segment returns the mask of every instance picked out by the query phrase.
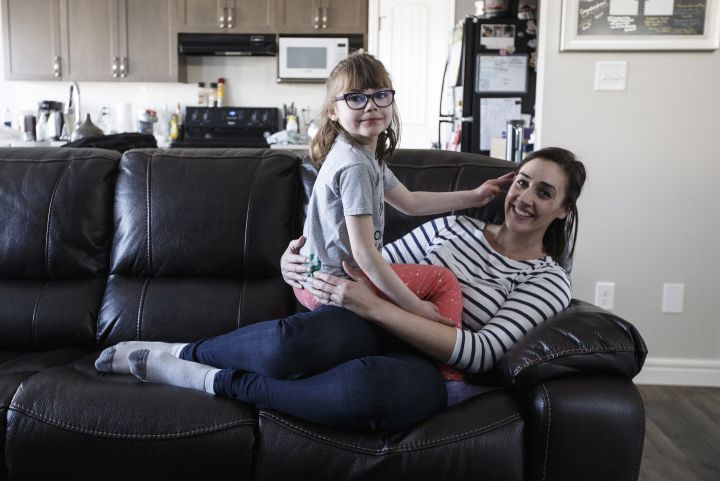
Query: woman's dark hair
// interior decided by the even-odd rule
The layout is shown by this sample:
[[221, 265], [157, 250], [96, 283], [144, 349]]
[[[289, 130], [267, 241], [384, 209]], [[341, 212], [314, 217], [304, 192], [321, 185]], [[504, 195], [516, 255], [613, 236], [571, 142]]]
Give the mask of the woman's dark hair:
[[[547, 254], [557, 261], [567, 250], [568, 258], [572, 258], [574, 252], [577, 235], [578, 219], [577, 200], [580, 194], [586, 178], [586, 170], [584, 165], [568, 150], [556, 147], [549, 147], [532, 152], [520, 163], [519, 168], [533, 159], [539, 159], [553, 162], [560, 166], [567, 176], [567, 183], [566, 196], [564, 200], [564, 206], [570, 211], [564, 219], [555, 219], [548, 227], [543, 238], [543, 246]], [[572, 238], [569, 246], [567, 241]]]

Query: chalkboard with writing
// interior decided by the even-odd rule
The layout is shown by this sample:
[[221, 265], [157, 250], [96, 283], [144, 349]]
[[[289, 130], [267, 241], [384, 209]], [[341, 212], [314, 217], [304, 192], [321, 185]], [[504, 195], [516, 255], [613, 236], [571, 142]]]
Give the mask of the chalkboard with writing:
[[705, 21], [709, 0], [579, 0], [577, 15], [577, 37], [604, 36], [610, 35], [623, 37], [644, 36], [650, 35], [655, 36], [671, 35], [676, 36], [696, 36], [705, 34]]

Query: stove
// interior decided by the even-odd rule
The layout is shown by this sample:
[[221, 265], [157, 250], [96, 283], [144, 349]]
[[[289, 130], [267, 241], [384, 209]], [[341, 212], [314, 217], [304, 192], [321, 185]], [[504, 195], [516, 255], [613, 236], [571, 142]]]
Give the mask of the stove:
[[169, 147], [208, 148], [264, 148], [268, 147], [264, 136], [277, 132], [280, 127], [280, 113], [278, 108], [260, 107], [186, 107], [184, 130], [184, 139], [180, 141], [173, 141]]

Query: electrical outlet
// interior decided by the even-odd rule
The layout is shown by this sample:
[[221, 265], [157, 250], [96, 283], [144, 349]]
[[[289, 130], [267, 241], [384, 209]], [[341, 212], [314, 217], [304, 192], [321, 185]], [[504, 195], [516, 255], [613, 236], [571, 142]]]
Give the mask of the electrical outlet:
[[603, 309], [610, 311], [614, 308], [614, 302], [615, 282], [596, 282], [595, 299], [595, 305]]

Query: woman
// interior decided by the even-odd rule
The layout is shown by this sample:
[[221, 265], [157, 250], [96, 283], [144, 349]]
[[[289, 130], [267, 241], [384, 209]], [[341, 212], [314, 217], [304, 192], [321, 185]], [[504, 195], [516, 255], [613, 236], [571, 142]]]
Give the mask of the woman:
[[[585, 179], [585, 167], [567, 150], [550, 148], [531, 153], [520, 166], [504, 202], [505, 222], [495, 226], [466, 217], [446, 217], [429, 222], [384, 249], [384, 256], [393, 261], [443, 264], [453, 270], [462, 284], [465, 305], [462, 330], [411, 314], [377, 296], [351, 268], [348, 273], [357, 282], [320, 273], [311, 281], [313, 295], [325, 305], [315, 311], [247, 326], [221, 336], [189, 344], [127, 342], [104, 350], [95, 365], [103, 372], [131, 372], [144, 381], [159, 382], [224, 395], [321, 424], [369, 429], [400, 429], [426, 418], [447, 405], [449, 391], [430, 358], [473, 373], [492, 368], [506, 350], [532, 327], [568, 306], [570, 299], [569, 278], [555, 260], [564, 251], [569, 234], [576, 232], [577, 214], [576, 202]], [[281, 262], [284, 279], [295, 288], [307, 275], [307, 259], [295, 254], [302, 243], [301, 238], [290, 245]], [[458, 393], [452, 387], [454, 402], [470, 395], [465, 388]]]

